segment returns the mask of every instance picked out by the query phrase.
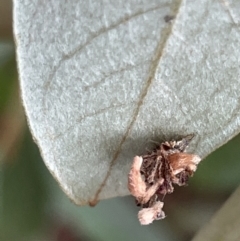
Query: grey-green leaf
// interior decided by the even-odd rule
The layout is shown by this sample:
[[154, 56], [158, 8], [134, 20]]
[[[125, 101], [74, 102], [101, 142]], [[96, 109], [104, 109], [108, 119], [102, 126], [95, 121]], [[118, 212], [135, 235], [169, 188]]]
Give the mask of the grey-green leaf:
[[240, 238], [240, 232], [239, 228], [240, 222], [240, 216], [238, 215], [240, 211], [240, 206], [239, 202], [240, 194], [240, 187], [239, 187], [226, 202], [223, 206], [213, 217], [196, 235], [193, 239], [192, 241], [196, 241], [207, 240], [211, 241], [220, 240], [228, 241], [239, 240]]
[[240, 72], [239, 68], [240, 54], [239, 7], [236, 2], [205, 0], [178, 1], [138, 0], [120, 1], [92, 0], [80, 1], [14, 0], [14, 30], [16, 42], [22, 97], [31, 131], [41, 151], [44, 161], [67, 195], [77, 204], [95, 204], [97, 200], [129, 194], [127, 187], [127, 176], [132, 159], [135, 155], [144, 153], [151, 140], [167, 139], [186, 134], [195, 133], [195, 138], [189, 149], [203, 158], [237, 134], [240, 129], [239, 93], [240, 85]]

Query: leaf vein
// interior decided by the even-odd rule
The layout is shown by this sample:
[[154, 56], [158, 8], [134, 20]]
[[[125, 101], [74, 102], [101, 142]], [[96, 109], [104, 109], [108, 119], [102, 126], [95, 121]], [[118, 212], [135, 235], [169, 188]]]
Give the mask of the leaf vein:
[[70, 51], [69, 53], [63, 55], [61, 59], [55, 67], [54, 67], [52, 72], [49, 77], [47, 82], [45, 84], [45, 95], [43, 99], [43, 107], [45, 110], [45, 104], [47, 95], [51, 85], [53, 79], [57, 72], [57, 71], [66, 60], [68, 60], [78, 54], [85, 48], [95, 39], [104, 34], [118, 27], [118, 26], [127, 22], [134, 18], [147, 13], [153, 11], [160, 9], [168, 5], [166, 4], [167, 3], [156, 6], [155, 6], [146, 10], [145, 11], [141, 9], [131, 15], [128, 15], [120, 19], [116, 22], [108, 27], [104, 27], [99, 30], [90, 36], [88, 40], [83, 44]]
[[[168, 40], [172, 33], [173, 28], [176, 21], [176, 19], [172, 25], [166, 25], [168, 26], [162, 30], [161, 36], [163, 36], [160, 40], [156, 48], [156, 53], [151, 64], [148, 77], [145, 85], [139, 98], [137, 106], [133, 113], [133, 117], [128, 126], [118, 147], [110, 163], [109, 168], [101, 184], [96, 192], [94, 197], [93, 200], [89, 201], [89, 205], [91, 206], [95, 206], [97, 204], [99, 195], [103, 189], [111, 173], [111, 171], [116, 162], [119, 155], [121, 151], [123, 145], [132, 129], [134, 124], [137, 119], [139, 112], [146, 96], [151, 85], [154, 80], [155, 74], [164, 53], [165, 48], [167, 44]], [[174, 15], [177, 16], [177, 15], [184, 0], [180, 1], [176, 1], [175, 4], [177, 4]]]
[[76, 123], [73, 124], [66, 129], [61, 133], [57, 135], [56, 134], [53, 138], [52, 136], [51, 139], [56, 140], [63, 136], [70, 131], [75, 128], [77, 124], [81, 122], [87, 118], [96, 116], [105, 112], [111, 109], [121, 107], [128, 105], [131, 105], [135, 102], [133, 101], [132, 101], [128, 103], [123, 103], [116, 105], [111, 105], [102, 109], [99, 110], [92, 113], [89, 113], [77, 119]]

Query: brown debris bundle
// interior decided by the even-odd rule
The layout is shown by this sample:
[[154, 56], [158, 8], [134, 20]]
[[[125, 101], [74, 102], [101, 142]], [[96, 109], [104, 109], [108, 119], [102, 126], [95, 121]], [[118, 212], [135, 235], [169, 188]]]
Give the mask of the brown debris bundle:
[[139, 211], [138, 217], [141, 224], [144, 225], [152, 223], [153, 221], [165, 218], [165, 213], [161, 210], [164, 204], [160, 200], [162, 196], [172, 193], [174, 189], [173, 184], [176, 184], [180, 186], [186, 185], [188, 180], [196, 170], [198, 164], [201, 160], [199, 156], [187, 153], [184, 152], [189, 143], [193, 137], [193, 135], [189, 135], [178, 141], [171, 141], [162, 143], [150, 153], [141, 157], [137, 156], [133, 159], [133, 163], [128, 178], [128, 187], [130, 192], [136, 199], [137, 205], [142, 207], [143, 209]]

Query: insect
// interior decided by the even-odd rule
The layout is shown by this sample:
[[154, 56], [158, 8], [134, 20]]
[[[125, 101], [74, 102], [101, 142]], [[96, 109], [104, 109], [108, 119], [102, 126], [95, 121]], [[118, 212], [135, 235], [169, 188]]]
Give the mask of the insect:
[[189, 135], [178, 141], [167, 141], [162, 143], [145, 155], [141, 156], [135, 156], [128, 177], [128, 188], [131, 194], [135, 197], [137, 205], [143, 207], [139, 212], [138, 217], [141, 224], [144, 225], [152, 223], [153, 221], [165, 218], [165, 214], [162, 210], [164, 203], [160, 201], [165, 195], [173, 192], [174, 190], [173, 184], [183, 186], [187, 184], [189, 177], [191, 177], [196, 170], [198, 165], [201, 160], [200, 157], [194, 154], [186, 153], [185, 150], [189, 144], [193, 137], [193, 135]]

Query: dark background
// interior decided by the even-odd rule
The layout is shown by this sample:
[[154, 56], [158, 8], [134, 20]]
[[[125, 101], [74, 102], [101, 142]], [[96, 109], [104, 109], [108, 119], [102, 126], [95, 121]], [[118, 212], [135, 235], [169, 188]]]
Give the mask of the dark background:
[[0, 14], [1, 18], [0, 25], [0, 165], [0, 241], [78, 241], [83, 240], [124, 241], [141, 240], [145, 241], [166, 240], [186, 241], [191, 239], [197, 230], [202, 227], [221, 206], [238, 185], [240, 180], [240, 136], [236, 137], [224, 146], [220, 148], [200, 163], [197, 171], [187, 187], [176, 188], [174, 193], [166, 197], [164, 210], [168, 218], [148, 226], [140, 226], [137, 219], [137, 208], [132, 197], [123, 197], [102, 201], [95, 207], [79, 207], [73, 204], [64, 194], [46, 168], [42, 160], [37, 147], [34, 143], [28, 129], [20, 99], [19, 83], [16, 67], [12, 30], [11, 1], [0, 0]]

